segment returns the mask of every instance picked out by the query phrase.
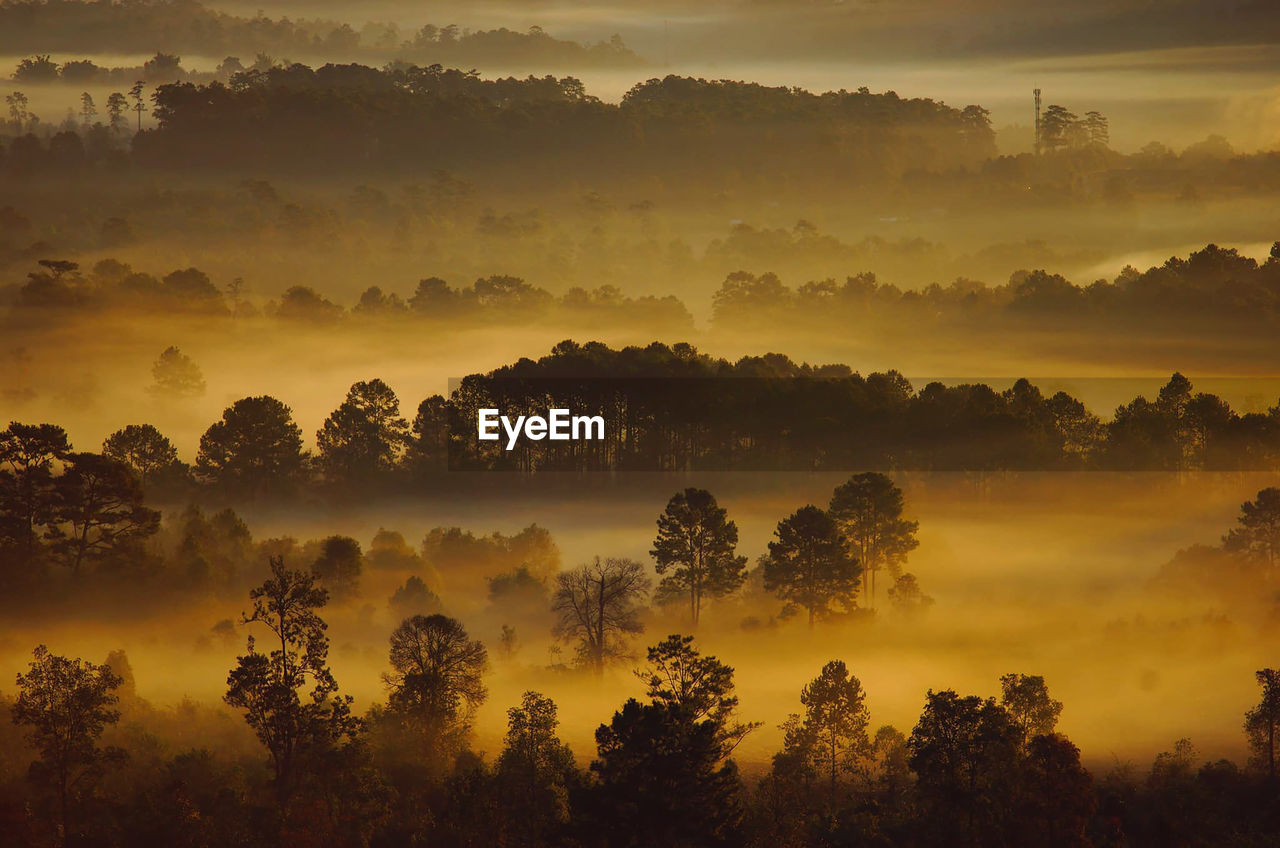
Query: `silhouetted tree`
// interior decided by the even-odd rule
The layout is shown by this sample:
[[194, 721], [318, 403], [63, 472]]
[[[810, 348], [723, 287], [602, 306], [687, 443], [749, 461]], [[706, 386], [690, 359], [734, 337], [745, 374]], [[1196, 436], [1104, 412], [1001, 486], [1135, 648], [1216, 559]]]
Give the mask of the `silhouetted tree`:
[[312, 572], [319, 580], [320, 585], [324, 587], [336, 598], [347, 598], [357, 594], [363, 566], [363, 555], [359, 542], [351, 537], [336, 535], [322, 540], [320, 554], [312, 565]]
[[404, 620], [390, 636], [390, 671], [383, 676], [389, 691], [389, 708], [407, 719], [424, 740], [429, 750], [436, 754], [457, 751], [469, 730], [474, 712], [488, 696], [482, 678], [488, 669], [487, 652], [482, 643], [471, 640], [462, 624], [456, 620], [440, 614], [426, 616], [416, 615]]
[[500, 649], [504, 658], [509, 661], [514, 659], [519, 652], [521, 645], [518, 634], [515, 628], [508, 624], [503, 624], [500, 631], [499, 642]]
[[1280, 488], [1270, 487], [1258, 492], [1255, 500], [1244, 502], [1241, 506], [1241, 513], [1237, 520], [1240, 527], [1232, 529], [1224, 539], [1224, 545], [1229, 550], [1245, 551], [1248, 555], [1258, 558], [1265, 566], [1269, 578], [1274, 577], [1277, 561], [1280, 557]]
[[871, 740], [870, 768], [873, 790], [891, 807], [901, 803], [913, 779], [909, 765], [909, 754], [906, 737], [892, 725], [886, 725], [878, 728]]
[[655, 558], [657, 574], [664, 575], [657, 589], [658, 598], [687, 595], [693, 627], [697, 627], [704, 598], [721, 597], [739, 588], [746, 579], [746, 557], [736, 555], [737, 527], [707, 490], [688, 488], [672, 496], [658, 522], [658, 532], [651, 555]]
[[326, 420], [316, 435], [319, 453], [318, 463], [328, 481], [352, 485], [366, 485], [380, 474], [394, 469], [408, 439], [408, 424], [399, 414], [399, 402], [393, 391], [381, 380], [376, 379], [355, 383], [350, 389], [345, 400]]
[[125, 96], [119, 92], [111, 92], [106, 102], [109, 128], [116, 134], [122, 133], [126, 125], [124, 114], [128, 109], [128, 102]]
[[134, 104], [130, 108], [137, 113], [137, 128], [140, 133], [142, 117], [146, 110], [143, 94], [145, 85], [143, 81], [138, 81], [129, 89], [129, 95]]
[[10, 119], [20, 132], [26, 127], [32, 116], [29, 111], [29, 98], [22, 91], [13, 91], [5, 99], [8, 106]]
[[114, 691], [122, 682], [108, 667], [51, 654], [45, 645], [36, 648], [28, 671], [17, 675], [18, 696], [12, 707], [12, 721], [28, 728], [28, 738], [41, 757], [28, 772], [31, 778], [50, 787], [56, 799], [60, 845], [75, 843], [73, 814], [79, 799], [100, 775], [104, 766], [124, 759], [124, 753], [116, 748], [99, 748], [98, 741], [105, 728], [118, 722], [119, 714], [114, 708], [119, 700]]
[[1246, 713], [1244, 727], [1250, 750], [1253, 756], [1253, 764], [1265, 771], [1269, 779], [1274, 782], [1277, 776], [1276, 764], [1277, 738], [1280, 733], [1280, 671], [1273, 669], [1263, 669], [1256, 672], [1257, 683], [1263, 688], [1260, 703]]
[[784, 743], [784, 751], [805, 762], [807, 767], [827, 777], [830, 791], [834, 794], [841, 774], [855, 772], [866, 760], [872, 751], [868, 735], [869, 713], [865, 705], [865, 694], [858, 678], [850, 675], [843, 661], [833, 660], [825, 665], [818, 677], [803, 687], [800, 700], [805, 709], [803, 715], [793, 715], [784, 726], [787, 731]]
[[38, 528], [53, 522], [56, 502], [53, 471], [54, 463], [64, 461], [71, 451], [66, 432], [60, 427], [49, 424], [30, 425], [13, 422], [0, 434], [0, 550], [6, 541], [15, 548], [28, 568], [35, 565], [39, 542]]
[[1038, 735], [1030, 738], [1025, 761], [1022, 765], [1017, 817], [1017, 829], [1013, 837], [1015, 844], [1034, 845], [1050, 848], [1086, 848], [1094, 844], [1085, 833], [1096, 805], [1091, 774], [1081, 766], [1079, 749], [1065, 737], [1051, 733]]
[[908, 617], [914, 617], [925, 611], [934, 603], [934, 599], [923, 592], [915, 575], [908, 572], [902, 572], [897, 577], [887, 593], [892, 607], [899, 613]]
[[497, 778], [503, 790], [504, 811], [513, 845], [529, 846], [549, 844], [551, 835], [568, 822], [568, 792], [578, 778], [572, 752], [555, 734], [559, 723], [556, 706], [551, 699], [533, 691], [526, 691], [522, 697], [521, 704], [508, 710], [508, 728], [504, 748], [497, 761]]
[[303, 473], [305, 460], [302, 450], [301, 431], [293, 421], [290, 408], [272, 396], [245, 397], [223, 412], [222, 419], [210, 426], [201, 439], [196, 465], [197, 472], [207, 481], [241, 493], [256, 495], [289, 490]]
[[103, 442], [102, 454], [129, 467], [137, 477], [141, 486], [145, 487], [150, 476], [173, 465], [177, 460], [177, 451], [169, 440], [150, 424], [131, 424], [113, 433]]
[[596, 729], [598, 758], [590, 764], [599, 781], [591, 795], [585, 841], [611, 848], [676, 848], [680, 846], [716, 846], [737, 844], [741, 813], [737, 769], [732, 760], [723, 763], [714, 721], [692, 722], [677, 705], [662, 703], [642, 704], [631, 698], [609, 723]]
[[97, 116], [98, 112], [92, 96], [87, 92], [81, 93], [81, 104], [80, 113], [82, 127], [86, 129], [90, 128], [93, 123], [93, 119]]
[[160, 512], [144, 506], [141, 486], [126, 465], [100, 454], [76, 453], [68, 457], [66, 470], [54, 481], [55, 503], [53, 516], [54, 522], [48, 533], [55, 550], [78, 577], [86, 561], [118, 563], [125, 557], [141, 558], [141, 543], [160, 529]]
[[250, 592], [253, 614], [241, 616], [243, 624], [262, 624], [273, 639], [269, 653], [257, 652], [254, 637], [250, 634], [246, 654], [239, 657], [227, 680], [226, 704], [243, 711], [246, 721], [270, 753], [278, 805], [284, 814], [302, 776], [320, 756], [357, 732], [359, 721], [350, 714], [351, 696], [341, 696], [328, 662], [327, 625], [317, 612], [327, 603], [328, 594], [310, 573], [286, 569], [282, 557], [270, 558], [271, 577]]
[[903, 519], [904, 499], [902, 491], [885, 475], [873, 472], [856, 474], [834, 491], [828, 513], [834, 519], [847, 540], [865, 575], [869, 606], [875, 608], [876, 573], [887, 566], [893, 577], [897, 577], [908, 553], [918, 546], [916, 535], [919, 523]]
[[854, 608], [861, 570], [860, 564], [853, 558], [833, 519], [826, 512], [809, 504], [779, 523], [776, 532], [777, 540], [769, 543], [769, 554], [764, 564], [764, 587], [785, 601], [784, 612], [799, 608], [807, 611], [810, 628], [817, 619], [831, 615], [837, 605], [848, 611]]
[[1017, 780], [1021, 732], [1001, 706], [975, 696], [962, 697], [952, 690], [937, 692], [929, 690], [923, 714], [908, 740], [911, 767], [917, 776], [917, 789], [922, 814], [928, 816], [929, 828], [943, 844], [998, 845], [1008, 826]]
[[1041, 119], [1039, 143], [1046, 149], [1050, 151], [1055, 151], [1070, 145], [1072, 140], [1072, 131], [1077, 121], [1077, 116], [1062, 106], [1055, 104], [1050, 104], [1046, 109]]
[[1043, 677], [1010, 673], [1001, 676], [1001, 706], [1005, 709], [1014, 725], [1019, 729], [1024, 745], [1036, 737], [1053, 733], [1063, 708], [1062, 702], [1051, 699]]
[[536, 577], [526, 567], [522, 566], [511, 571], [494, 576], [488, 580], [488, 598], [494, 609], [508, 615], [525, 619], [544, 617], [549, 608], [549, 592], [546, 583]]
[[176, 397], [196, 397], [204, 395], [207, 386], [200, 369], [192, 359], [184, 354], [175, 346], [170, 346], [164, 350], [154, 364], [152, 369], [153, 383], [148, 390], [154, 394]]
[[423, 572], [426, 566], [424, 561], [415, 549], [407, 543], [402, 533], [380, 527], [372, 539], [365, 559], [370, 567], [377, 570]]
[[445, 399], [439, 395], [433, 395], [423, 400], [419, 405], [411, 426], [405, 461], [416, 474], [423, 475], [440, 472], [447, 469], [449, 444], [448, 413]]
[[1089, 144], [1104, 147], [1109, 146], [1109, 123], [1107, 118], [1101, 113], [1097, 111], [1087, 111], [1083, 120], [1083, 127]]
[[441, 603], [440, 599], [419, 576], [411, 575], [402, 586], [398, 587], [389, 599], [388, 604], [394, 614], [402, 618], [408, 618], [415, 615], [429, 615], [440, 611]]
[[724, 757], [728, 757], [745, 736], [760, 725], [756, 723], [743, 724], [734, 715], [739, 702], [734, 690], [733, 669], [712, 656], [704, 656], [692, 645], [694, 636], [671, 635], [647, 651], [648, 666], [634, 673], [647, 687], [646, 695], [656, 702], [676, 707], [692, 721], [709, 720], [715, 724]]
[[627, 657], [627, 636], [644, 630], [639, 618], [640, 605], [648, 590], [650, 584], [640, 563], [627, 559], [596, 557], [593, 563], [556, 575], [557, 582], [551, 607], [558, 618], [553, 633], [562, 640], [578, 642], [579, 661], [601, 675], [607, 662]]

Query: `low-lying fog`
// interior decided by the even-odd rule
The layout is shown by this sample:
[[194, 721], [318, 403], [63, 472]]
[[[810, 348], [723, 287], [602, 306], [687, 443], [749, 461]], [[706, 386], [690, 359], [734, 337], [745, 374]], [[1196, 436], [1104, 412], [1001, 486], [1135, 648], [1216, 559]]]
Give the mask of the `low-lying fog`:
[[[952, 474], [902, 476], [909, 513], [920, 521], [920, 546], [907, 565], [937, 603], [920, 620], [904, 621], [885, 609], [875, 623], [819, 626], [810, 633], [801, 620], [744, 630], [742, 619], [759, 608], [728, 600], [709, 609], [697, 634], [703, 647], [736, 667], [743, 717], [766, 723], [738, 749], [744, 764], [760, 763], [781, 745], [777, 724], [798, 707], [798, 692], [828, 658], [843, 658], [866, 685], [873, 721], [911, 729], [928, 688], [998, 695], [998, 675], [1013, 671], [1045, 675], [1053, 694], [1067, 704], [1060, 725], [1096, 769], [1129, 758], [1142, 766], [1179, 737], [1190, 736], [1206, 757], [1241, 756], [1240, 716], [1254, 698], [1253, 670], [1274, 662], [1273, 641], [1254, 610], [1226, 609], [1202, 597], [1173, 597], [1150, 588], [1149, 581], [1177, 549], [1199, 542], [1213, 543], [1233, 522], [1241, 501], [1275, 480], [1273, 475], [1124, 476], [1098, 473], [1025, 475], [976, 481]], [[741, 530], [740, 551], [754, 558], [763, 552], [777, 521], [805, 502], [824, 504], [842, 476], [721, 474], [697, 476], [630, 475], [572, 496], [513, 479], [509, 497], [435, 502], [413, 501], [298, 515], [245, 513], [256, 539], [285, 534], [304, 539], [339, 533], [367, 542], [380, 527], [397, 529], [414, 544], [432, 527], [457, 524], [474, 531], [513, 533], [534, 521], [552, 532], [568, 568], [597, 554], [632, 557], [647, 562], [656, 516], [672, 491], [689, 484], [713, 490]], [[220, 698], [226, 672], [241, 644], [208, 644], [209, 627], [247, 607], [246, 601], [218, 603], [142, 621], [123, 608], [106, 620], [9, 624], [0, 647], [0, 679], [11, 679], [36, 643], [99, 660], [112, 648], [126, 648], [142, 696], [164, 705], [188, 696], [212, 703]], [[563, 734], [581, 757], [591, 755], [593, 728], [640, 686], [621, 665], [600, 681], [548, 669], [550, 634], [518, 629], [522, 647], [513, 661], [497, 659], [497, 623], [480, 593], [460, 594], [445, 573], [441, 595], [446, 611], [464, 620], [495, 657], [488, 702], [478, 715], [477, 741], [491, 756], [498, 748], [507, 708], [530, 687], [551, 695], [561, 707]], [[327, 611], [337, 679], [364, 706], [384, 697], [380, 676], [386, 665], [386, 637], [395, 624], [385, 601], [404, 575], [365, 571], [360, 598]], [[678, 609], [665, 616], [653, 613], [636, 649], [687, 628]]]

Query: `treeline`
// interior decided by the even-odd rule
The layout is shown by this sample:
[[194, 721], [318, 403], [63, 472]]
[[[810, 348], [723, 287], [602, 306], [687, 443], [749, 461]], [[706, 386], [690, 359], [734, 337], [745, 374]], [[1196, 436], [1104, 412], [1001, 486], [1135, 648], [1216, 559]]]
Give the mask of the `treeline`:
[[[449, 438], [450, 469], [522, 470], [837, 470], [857, 468], [980, 471], [1045, 470], [1272, 470], [1280, 460], [1280, 405], [1264, 413], [1238, 414], [1216, 395], [1195, 392], [1190, 380], [1175, 373], [1154, 399], [1137, 396], [1105, 422], [1064, 391], [1047, 398], [1026, 378], [1001, 392], [981, 383], [947, 386], [934, 381], [916, 391], [898, 371], [862, 375], [843, 365], [800, 365], [779, 354], [745, 357], [735, 362], [709, 357], [687, 344], [612, 349], [603, 344], [564, 341], [547, 356], [464, 378], [443, 407]], [[605, 439], [561, 442], [520, 440], [514, 448], [475, 439], [479, 408], [498, 408], [507, 416], [546, 414], [553, 407], [605, 418]]]
[[[255, 541], [236, 513], [186, 509], [170, 530], [168, 567], [198, 588], [248, 589], [249, 612], [216, 623], [205, 638], [229, 645], [248, 637], [227, 675], [224, 700], [262, 747], [232, 729], [224, 713], [189, 701], [168, 712], [139, 699], [126, 655], [114, 651], [102, 665], [60, 656], [40, 645], [5, 704], [15, 722], [0, 725], [0, 812], [18, 844], [179, 844], [407, 846], [421, 843], [614, 846], [647, 845], [979, 845], [1164, 846], [1176, 841], [1265, 845], [1280, 813], [1275, 757], [1280, 717], [1280, 672], [1261, 669], [1259, 701], [1243, 715], [1249, 762], [1201, 764], [1189, 739], [1180, 740], [1141, 774], [1121, 765], [1098, 781], [1081, 764], [1079, 750], [1056, 730], [1062, 708], [1039, 675], [1004, 674], [997, 699], [932, 690], [911, 733], [871, 722], [870, 693], [842, 660], [831, 660], [798, 694], [798, 709], [782, 723], [783, 743], [762, 775], [743, 776], [732, 758], [738, 743], [761, 725], [734, 691], [734, 669], [678, 634], [650, 644], [637, 675], [645, 689], [596, 730], [596, 752], [586, 769], [558, 738], [556, 704], [532, 691], [511, 707], [503, 750], [490, 762], [473, 748], [472, 728], [493, 662], [512, 663], [521, 649], [518, 631], [504, 624], [492, 650], [444, 612], [434, 587], [487, 577], [489, 601], [505, 622], [542, 616], [585, 675], [632, 663], [631, 649], [646, 629], [646, 601], [680, 605], [695, 623], [701, 607], [760, 590], [811, 621], [847, 620], [862, 610], [881, 568], [896, 577], [888, 597], [899, 613], [919, 613], [929, 604], [903, 567], [917, 540], [901, 491], [882, 475], [860, 473], [835, 489], [827, 508], [807, 504], [779, 522], [766, 553], [753, 570], [737, 550], [737, 526], [705, 489], [677, 491], [659, 516], [651, 553], [661, 580], [655, 592], [641, 562], [605, 556], [562, 572], [555, 542], [536, 525], [512, 536], [476, 537], [457, 528], [433, 529], [417, 552], [395, 531], [380, 530], [366, 552], [350, 537], [334, 536], [301, 546], [289, 538]], [[102, 456], [71, 454], [58, 428], [11, 425], [0, 440], [0, 538], [7, 556], [27, 538], [64, 567], [82, 542], [91, 551], [73, 585], [120, 568], [136, 605], [149, 554], [115, 529], [141, 506], [119, 492], [172, 465], [172, 452], [142, 429], [109, 437]], [[389, 638], [385, 702], [358, 709], [330, 668], [325, 607], [358, 602], [365, 567], [409, 576], [387, 603], [399, 621]], [[1254, 597], [1275, 579], [1280, 491], [1268, 488], [1243, 506], [1222, 554], [1254, 574]], [[85, 478], [93, 468], [124, 469], [120, 485]], [[570, 667], [556, 661], [542, 673], [567, 673]], [[23, 602], [10, 582], [4, 597]]]
[[[503, 632], [518, 622], [540, 621], [553, 611], [561, 617], [553, 633], [577, 644], [579, 663], [596, 670], [628, 654], [628, 641], [650, 584], [638, 562], [610, 559], [561, 574], [559, 552], [547, 532], [533, 525], [509, 539], [497, 533], [479, 539], [459, 528], [436, 528], [424, 538], [419, 555], [398, 532], [380, 528], [366, 556], [358, 539], [337, 535], [300, 545], [290, 536], [255, 541], [248, 527], [231, 507], [209, 515], [192, 502], [162, 525], [160, 511], [148, 505], [145, 492], [172, 494], [188, 473], [170, 443], [149, 425], [131, 425], [107, 437], [100, 453], [75, 452], [60, 427], [14, 423], [0, 433], [0, 584], [12, 604], [28, 604], [48, 599], [51, 592], [71, 597], [94, 594], [85, 590], [146, 583], [156, 596], [239, 593], [267, 557], [302, 558], [336, 598], [359, 598], [365, 569], [407, 571], [410, 577], [387, 602], [392, 611], [439, 611], [442, 585], [458, 595], [487, 590], [493, 613], [503, 615]], [[904, 563], [916, 544], [917, 523], [904, 518], [904, 493], [886, 476], [871, 472], [855, 475], [833, 492], [828, 508], [806, 505], [777, 523], [776, 537], [752, 570], [737, 550], [738, 528], [708, 490], [689, 488], [675, 494], [660, 517], [652, 554], [661, 579], [653, 602], [686, 610], [696, 626], [705, 607], [731, 599], [744, 603], [743, 627], [762, 627], [760, 612], [771, 622], [801, 613], [812, 627], [820, 621], [856, 618], [877, 607], [877, 574], [885, 569], [892, 581], [887, 595], [895, 612], [910, 616], [932, 604]], [[331, 418], [319, 435], [326, 448], [325, 466], [356, 475], [356, 445], [334, 448], [341, 431]], [[216, 425], [202, 442], [200, 465], [227, 464], [226, 428]], [[595, 608], [606, 588], [612, 600], [608, 609]], [[334, 416], [351, 419], [351, 408]]]
[[536, 26], [523, 33], [507, 29], [477, 30], [428, 24], [412, 31], [402, 31], [398, 24], [371, 22], [358, 31], [349, 24], [330, 20], [270, 18], [261, 13], [249, 18], [211, 9], [196, 0], [5, 0], [0, 3], [0, 51], [13, 55], [36, 50], [49, 53], [97, 54], [148, 54], [159, 48], [208, 56], [278, 54], [289, 56], [360, 56], [498, 66], [532, 63], [593, 66], [637, 65], [641, 61], [617, 38], [590, 45], [555, 38]]
[[[39, 260], [41, 270], [30, 274], [26, 283], [9, 291], [14, 317], [60, 319], [82, 314], [155, 312], [241, 320], [262, 317], [304, 325], [362, 324], [401, 321], [465, 322], [469, 325], [540, 322], [576, 324], [590, 328], [606, 322], [610, 327], [663, 328], [676, 331], [692, 329], [693, 321], [686, 307], [675, 296], [627, 298], [616, 286], [605, 285], [589, 290], [574, 286], [558, 297], [517, 277], [496, 274], [456, 288], [437, 276], [420, 280], [411, 296], [404, 298], [371, 285], [349, 310], [307, 286], [291, 286], [277, 298], [260, 307], [244, 296], [242, 280], [234, 280], [222, 289], [197, 268], [179, 269], [158, 277], [113, 259], [97, 261], [88, 274], [81, 274], [78, 263], [65, 260]], [[114, 218], [112, 239], [127, 241], [133, 236], [126, 221]]]
[[[368, 168], [441, 168], [466, 163], [515, 160], [572, 168], [577, 175], [617, 172], [621, 160], [635, 178], [653, 172], [734, 171], [748, 178], [758, 172], [827, 179], [835, 172], [850, 184], [889, 181], [909, 168], [936, 170], [975, 165], [994, 154], [994, 136], [985, 110], [975, 106], [959, 110], [928, 99], [902, 99], [892, 92], [874, 94], [865, 89], [815, 94], [795, 88], [669, 77], [637, 84], [618, 105], [599, 102], [570, 80], [546, 95], [543, 81], [484, 81], [435, 67], [393, 66], [380, 70], [357, 65], [329, 65], [316, 69], [296, 65], [233, 77], [231, 85], [178, 83], [157, 88], [153, 115], [160, 126], [135, 137], [134, 153], [143, 164], [186, 168], [229, 167], [288, 171], [330, 169], [336, 160]], [[784, 141], [790, 154], [783, 163], [772, 152]]]
[[761, 777], [745, 777], [732, 756], [739, 741], [761, 725], [737, 696], [733, 666], [702, 652], [692, 636], [672, 635], [650, 646], [637, 674], [645, 694], [628, 700], [595, 731], [596, 749], [586, 768], [561, 738], [558, 707], [548, 696], [529, 690], [509, 710], [506, 737], [493, 761], [474, 751], [470, 733], [475, 711], [488, 698], [489, 651], [456, 620], [440, 614], [408, 616], [389, 637], [385, 701], [359, 712], [327, 664], [330, 640], [322, 614], [329, 597], [313, 576], [272, 561], [272, 575], [253, 591], [242, 624], [280, 646], [262, 653], [250, 642], [228, 673], [225, 704], [242, 717], [260, 743], [259, 752], [216, 746], [189, 733], [193, 721], [210, 726], [221, 714], [187, 703], [181, 750], [169, 754], [154, 735], [123, 735], [120, 724], [179, 725], [137, 696], [128, 657], [117, 650], [102, 664], [59, 656], [41, 644], [5, 704], [12, 717], [0, 804], [10, 835], [24, 845], [239, 845], [317, 844], [363, 848], [421, 845], [700, 846], [1006, 845], [1159, 847], [1175, 844], [1267, 845], [1279, 824], [1275, 752], [1280, 719], [1280, 671], [1258, 670], [1259, 700], [1243, 714], [1251, 758], [1244, 768], [1226, 759], [1202, 764], [1190, 739], [1180, 739], [1142, 772], [1118, 766], [1099, 780], [1082, 765], [1080, 750], [1057, 728], [1064, 709], [1040, 675], [1002, 674], [997, 698], [930, 690], [910, 733], [873, 720], [874, 697], [842, 659], [828, 661], [796, 695], [782, 745]]
[[1047, 270], [1016, 271], [1005, 285], [993, 286], [961, 278], [947, 286], [934, 284], [919, 290], [904, 290], [869, 273], [846, 277], [842, 283], [831, 277], [790, 288], [775, 274], [740, 271], [729, 275], [713, 297], [713, 320], [716, 327], [748, 331], [776, 332], [779, 327], [820, 327], [833, 329], [855, 325], [908, 327], [915, 333], [937, 330], [980, 332], [1021, 327], [1032, 329], [1063, 328], [1078, 332], [1122, 327], [1156, 335], [1176, 328], [1197, 335], [1272, 329], [1280, 315], [1280, 244], [1276, 242], [1264, 263], [1214, 244], [1142, 271], [1128, 265], [1111, 281], [1101, 279], [1081, 286]]
[[[89, 564], [104, 574], [129, 572], [136, 576], [155, 572], [161, 564], [145, 547], [161, 528], [160, 513], [147, 502], [173, 502], [196, 495], [197, 484], [236, 498], [288, 498], [309, 484], [322, 483], [338, 496], [368, 495], [399, 480], [424, 482], [442, 471], [446, 439], [434, 425], [442, 420], [445, 402], [438, 395], [422, 402], [412, 425], [399, 416], [399, 399], [378, 379], [359, 383], [316, 433], [316, 456], [302, 450], [301, 434], [288, 407], [269, 395], [235, 402], [203, 435], [194, 468], [180, 461], [173, 443], [150, 424], [131, 424], [109, 435], [98, 452], [75, 452], [64, 429], [53, 425], [12, 422], [0, 437], [0, 572], [11, 587], [42, 581], [53, 564], [63, 565], [76, 578]], [[819, 594], [784, 600], [807, 611], [811, 623], [841, 604], [851, 611], [862, 571], [900, 565], [902, 556], [914, 547], [914, 524], [902, 523], [902, 495], [885, 476], [872, 474], [855, 478], [832, 503], [832, 514], [802, 511], [779, 526], [780, 537], [809, 538], [828, 555], [839, 575]], [[664, 553], [662, 538], [657, 542], [659, 571], [683, 563], [662, 586], [677, 595], [688, 588], [695, 622], [703, 600], [734, 592], [746, 579], [746, 560], [735, 555], [737, 531], [708, 492], [690, 490], [672, 500], [665, 532], [672, 547]], [[154, 391], [174, 395], [201, 393], [205, 386], [197, 366], [172, 347], [156, 362]], [[841, 540], [839, 520], [853, 523], [855, 514], [882, 516], [874, 546], [863, 538]], [[233, 512], [222, 512], [217, 519], [235, 530], [237, 550], [248, 551], [249, 534]], [[690, 524], [698, 529], [704, 549], [696, 563], [684, 563], [684, 556]], [[196, 543], [185, 537], [170, 562], [186, 562]], [[535, 565], [546, 557], [527, 556], [521, 564], [543, 578], [548, 570]], [[790, 579], [764, 572], [765, 581], [781, 586]], [[180, 585], [188, 567], [172, 567]], [[429, 540], [423, 550], [430, 560], [437, 544]], [[359, 565], [347, 569], [349, 578], [359, 579]], [[240, 568], [230, 563], [221, 570], [234, 575]], [[349, 547], [359, 561], [359, 545], [353, 541]], [[477, 564], [488, 558], [472, 555]]]
[[52, 60], [49, 54], [39, 54], [20, 60], [12, 75], [14, 82], [39, 84], [60, 82], [76, 85], [96, 85], [113, 83], [127, 88], [140, 80], [146, 82], [172, 82], [178, 80], [206, 81], [226, 76], [229, 69], [240, 71], [245, 69], [238, 58], [230, 57], [213, 73], [200, 73], [181, 68], [181, 56], [159, 52], [139, 66], [103, 67], [88, 59], [69, 60], [59, 63]]
[[[295, 493], [316, 487], [339, 493], [434, 485], [446, 471], [795, 470], [879, 469], [987, 472], [1042, 470], [1272, 470], [1280, 463], [1280, 407], [1240, 415], [1218, 396], [1196, 391], [1189, 379], [1176, 372], [1152, 400], [1138, 395], [1106, 422], [1064, 391], [1048, 397], [1024, 377], [1002, 392], [983, 384], [946, 385], [935, 381], [917, 390], [897, 371], [862, 375], [843, 365], [800, 365], [779, 354], [745, 357], [735, 362], [711, 357], [684, 343], [613, 349], [601, 343], [564, 341], [547, 356], [464, 378], [448, 398], [435, 394], [419, 403], [412, 424], [401, 416], [399, 398], [381, 379], [357, 382], [316, 435], [317, 454], [306, 453], [289, 405], [267, 395], [236, 400], [201, 438], [194, 478], [202, 484], [242, 496]], [[605, 419], [604, 436], [578, 442], [519, 439], [510, 451], [505, 442], [477, 439], [478, 410], [490, 407], [509, 417], [545, 415], [554, 407]], [[172, 346], [155, 362], [151, 392], [173, 398], [204, 394], [204, 381], [198, 365]]]
[[[1118, 330], [1159, 336], [1174, 331], [1195, 339], [1271, 331], [1280, 317], [1280, 245], [1277, 241], [1264, 263], [1214, 244], [1142, 271], [1127, 265], [1115, 278], [1080, 285], [1042, 269], [1015, 271], [1007, 284], [994, 286], [962, 278], [948, 285], [933, 284], [917, 291], [882, 282], [872, 273], [813, 281], [791, 289], [774, 273], [733, 272], [727, 276], [712, 298], [712, 329], [780, 339], [799, 331], [865, 328], [879, 332], [938, 332], [972, 334], [1063, 329], [1081, 333]], [[0, 286], [0, 301], [25, 323], [42, 316], [54, 320], [80, 313], [155, 311], [250, 318], [262, 315], [309, 323], [334, 323], [344, 318], [375, 321], [409, 318], [484, 324], [603, 321], [612, 327], [660, 327], [677, 332], [694, 328], [690, 309], [675, 295], [628, 297], [617, 286], [572, 287], [559, 297], [514, 276], [493, 275], [459, 287], [437, 277], [423, 278], [406, 297], [377, 285], [368, 287], [349, 309], [307, 286], [292, 286], [271, 302], [255, 303], [246, 296], [242, 279], [219, 287], [198, 268], [179, 269], [159, 277], [106, 258], [85, 272], [70, 260], [43, 260], [22, 285]], [[136, 238], [128, 220], [114, 217], [103, 221], [101, 237], [108, 244], [128, 244]], [[16, 232], [31, 226], [17, 210], [3, 208], [0, 217]], [[507, 224], [488, 212], [478, 219], [476, 228], [498, 230]], [[387, 198], [369, 190], [354, 198], [376, 209]], [[812, 232], [787, 242], [798, 249], [807, 241], [830, 242]], [[766, 235], [758, 246], [758, 254], [778, 254]]]

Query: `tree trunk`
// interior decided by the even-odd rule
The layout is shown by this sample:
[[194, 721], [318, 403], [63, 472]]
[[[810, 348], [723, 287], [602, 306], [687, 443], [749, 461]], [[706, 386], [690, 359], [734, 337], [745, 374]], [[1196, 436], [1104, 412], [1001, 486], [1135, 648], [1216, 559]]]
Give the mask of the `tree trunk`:
[[1276, 717], [1272, 709], [1269, 716], [1268, 739], [1268, 766], [1269, 780], [1274, 782], [1276, 777], [1275, 762], [1275, 745]]
[[59, 841], [61, 845], [66, 846], [68, 837], [68, 813], [69, 809], [68, 796], [68, 779], [65, 767], [60, 767], [59, 772], [59, 806], [60, 812], [59, 835]]
[[606, 578], [602, 575], [599, 582], [597, 621], [596, 660], [596, 672], [598, 677], [603, 675], [605, 647], [604, 643], [605, 625], [604, 621], [605, 609], [605, 590]]

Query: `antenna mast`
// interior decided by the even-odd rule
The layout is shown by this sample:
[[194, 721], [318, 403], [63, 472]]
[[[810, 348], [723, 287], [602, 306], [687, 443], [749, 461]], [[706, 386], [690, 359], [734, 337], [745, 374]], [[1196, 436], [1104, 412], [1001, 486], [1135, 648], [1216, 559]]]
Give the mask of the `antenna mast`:
[[1041, 88], [1034, 88], [1034, 95], [1035, 118], [1034, 131], [1034, 145], [1035, 153], [1038, 157], [1041, 152]]

